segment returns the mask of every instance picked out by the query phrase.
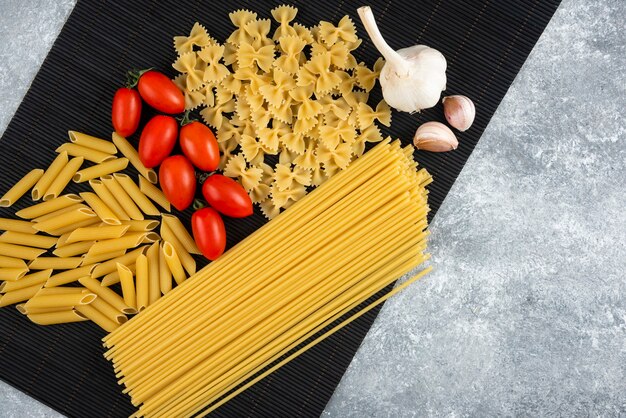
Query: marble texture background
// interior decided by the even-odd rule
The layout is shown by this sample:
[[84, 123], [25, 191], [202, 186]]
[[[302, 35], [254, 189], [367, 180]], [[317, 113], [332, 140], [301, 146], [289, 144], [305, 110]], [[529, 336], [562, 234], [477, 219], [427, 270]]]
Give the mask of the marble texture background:
[[[431, 250], [436, 271], [386, 304], [325, 411], [323, 417], [520, 416], [626, 416], [626, 36], [624, 0], [564, 0], [503, 102], [432, 225]], [[4, 130], [74, 4], [74, 0], [4, 0], [0, 5], [0, 129]], [[60, 415], [0, 381], [0, 417], [56, 417]]]

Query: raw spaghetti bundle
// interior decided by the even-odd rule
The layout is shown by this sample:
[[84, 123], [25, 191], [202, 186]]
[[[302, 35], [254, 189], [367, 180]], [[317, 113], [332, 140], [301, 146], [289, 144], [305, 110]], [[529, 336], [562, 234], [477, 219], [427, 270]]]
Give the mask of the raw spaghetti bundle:
[[426, 186], [432, 179], [424, 169], [417, 171], [410, 146], [401, 150], [399, 142], [386, 140], [225, 254], [105, 338], [106, 358], [112, 360], [116, 372], [138, 409], [136, 416], [174, 416], [205, 415], [312, 346], [374, 307], [426, 273], [428, 268], [296, 351], [291, 352], [403, 275], [413, 270], [426, 260], [427, 215], [428, 211]]

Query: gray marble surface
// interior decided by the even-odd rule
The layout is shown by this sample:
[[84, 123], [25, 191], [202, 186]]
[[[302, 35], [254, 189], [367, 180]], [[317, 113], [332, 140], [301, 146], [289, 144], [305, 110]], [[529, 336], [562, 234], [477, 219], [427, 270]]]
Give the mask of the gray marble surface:
[[[564, 0], [509, 92], [432, 225], [431, 250], [436, 271], [386, 304], [324, 413], [324, 417], [506, 416], [626, 416], [626, 39], [625, 30], [626, 2], [622, 0]], [[4, 0], [0, 5], [0, 131], [5, 128], [72, 7], [74, 1]], [[57, 417], [56, 413], [0, 381], [0, 417]]]

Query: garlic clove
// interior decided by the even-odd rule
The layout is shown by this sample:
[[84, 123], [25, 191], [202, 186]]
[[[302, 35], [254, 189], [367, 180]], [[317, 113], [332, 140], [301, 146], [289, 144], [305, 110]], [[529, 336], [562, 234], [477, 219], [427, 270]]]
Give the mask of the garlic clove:
[[458, 147], [458, 140], [452, 131], [445, 125], [439, 122], [426, 122], [419, 127], [416, 132], [414, 138], [414, 146], [419, 150], [423, 150], [433, 152], [445, 152], [453, 150]]
[[475, 106], [471, 99], [465, 96], [459, 95], [454, 95], [452, 96], [444, 97], [442, 101], [443, 103], [445, 118], [451, 126], [462, 132], [463, 132], [470, 128], [475, 118]]

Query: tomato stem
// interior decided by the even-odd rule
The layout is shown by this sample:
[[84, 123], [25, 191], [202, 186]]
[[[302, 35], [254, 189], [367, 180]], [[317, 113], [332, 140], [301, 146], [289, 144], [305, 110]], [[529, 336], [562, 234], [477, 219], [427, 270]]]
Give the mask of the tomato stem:
[[212, 175], [216, 173], [216, 171], [212, 171], [214, 172], [205, 173], [207, 172], [198, 172], [196, 173], [196, 177], [199, 183], [202, 184]]
[[190, 113], [190, 110], [186, 110], [183, 116], [178, 118], [176, 118], [179, 122], [182, 128], [182, 126], [184, 126], [193, 122], [197, 122], [197, 119], [193, 119], [189, 117]]
[[137, 86], [139, 80], [143, 74], [154, 69], [154, 67], [150, 67], [150, 68], [142, 70], [135, 69], [131, 70], [129, 70], [126, 74], [126, 87], [131, 88], [133, 88]]
[[193, 209], [195, 210], [199, 210], [208, 206], [206, 203], [199, 199], [195, 199], [193, 203]]

